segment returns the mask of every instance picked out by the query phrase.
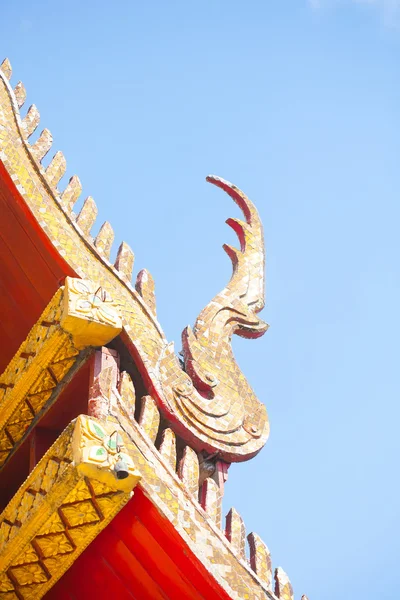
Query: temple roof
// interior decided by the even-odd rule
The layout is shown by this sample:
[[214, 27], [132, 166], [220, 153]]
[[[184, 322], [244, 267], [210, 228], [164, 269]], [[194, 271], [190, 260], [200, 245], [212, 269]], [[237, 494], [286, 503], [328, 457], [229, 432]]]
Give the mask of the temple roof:
[[[0, 70], [0, 207], [3, 226], [0, 235], [2, 296], [0, 334], [5, 341], [0, 352], [4, 372], [0, 379], [0, 478], [2, 482], [4, 511], [0, 517], [0, 591], [3, 598], [76, 598], [88, 595], [85, 573], [96, 565], [102, 565], [92, 583], [97, 597], [107, 595], [102, 583], [110, 577], [123, 590], [118, 597], [133, 597], [135, 585], [147, 590], [147, 597], [218, 598], [294, 598], [288, 576], [278, 567], [273, 578], [269, 549], [254, 532], [247, 535], [249, 557], [247, 561], [245, 527], [239, 514], [232, 508], [226, 516], [225, 530], [221, 530], [222, 496], [230, 463], [248, 460], [262, 449], [270, 432], [267, 413], [235, 361], [231, 346], [231, 334], [252, 338], [264, 334], [269, 326], [257, 316], [264, 306], [265, 251], [262, 225], [254, 204], [236, 186], [214, 175], [206, 179], [224, 191], [237, 203], [245, 218], [226, 221], [238, 235], [240, 247], [223, 246], [234, 264], [231, 280], [200, 313], [193, 328], [187, 326], [182, 333], [183, 361], [176, 355], [173, 343], [168, 342], [157, 319], [154, 281], [147, 269], [139, 272], [133, 285], [134, 254], [125, 241], [120, 244], [114, 265], [109, 260], [114, 234], [110, 223], [104, 223], [94, 239], [90, 233], [98, 213], [94, 200], [89, 196], [76, 216], [72, 210], [82, 190], [78, 176], [72, 176], [64, 190], [57, 189], [66, 169], [66, 160], [59, 150], [45, 169], [42, 160], [52, 147], [52, 135], [46, 128], [32, 145], [29, 140], [41, 121], [36, 106], [31, 106], [23, 118], [19, 115], [27, 94], [21, 82], [11, 89], [11, 63], [4, 61]], [[49, 591], [65, 571], [59, 584]]]

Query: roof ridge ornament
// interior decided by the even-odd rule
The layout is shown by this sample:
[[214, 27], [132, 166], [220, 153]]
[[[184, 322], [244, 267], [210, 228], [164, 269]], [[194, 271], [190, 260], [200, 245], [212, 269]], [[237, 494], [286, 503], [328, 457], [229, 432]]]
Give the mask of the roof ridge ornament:
[[264, 306], [265, 249], [262, 224], [255, 206], [245, 194], [235, 186], [222, 178], [211, 175], [206, 180], [227, 192], [244, 213], [245, 221], [230, 218], [226, 222], [237, 233], [240, 243], [240, 250], [227, 245], [223, 246], [233, 264], [233, 272], [230, 282], [200, 313], [192, 330], [190, 326], [186, 327], [182, 334], [184, 370], [178, 374], [172, 348], [168, 349], [160, 364], [160, 372], [166, 375], [162, 378], [163, 390], [173, 414], [177, 412], [192, 432], [191, 444], [195, 444], [195, 438], [200, 438], [203, 442], [201, 449], [216, 453], [227, 462], [245, 460], [255, 455], [265, 445], [269, 432], [269, 423], [265, 406], [259, 401], [236, 363], [231, 346], [231, 338], [234, 333], [247, 338], [257, 338], [267, 331], [268, 325], [257, 316]]
[[217, 456], [220, 461], [230, 462], [247, 460], [256, 454], [266, 442], [269, 432], [269, 424], [265, 407], [257, 398], [235, 360], [231, 346], [232, 333], [250, 338], [262, 335], [269, 328], [257, 315], [264, 305], [264, 243], [262, 225], [254, 204], [234, 185], [216, 176], [209, 176], [207, 180], [227, 192], [243, 212], [244, 220], [229, 218], [226, 223], [238, 234], [240, 249], [227, 245], [223, 247], [233, 262], [233, 273], [228, 285], [200, 312], [193, 329], [187, 327], [183, 333], [183, 366], [174, 351], [174, 344], [168, 343], [157, 319], [153, 278], [145, 269], [139, 274], [134, 287], [130, 280], [133, 264], [133, 253], [126, 244], [122, 246], [114, 265], [109, 262], [114, 233], [109, 222], [104, 223], [94, 241], [90, 233], [97, 214], [97, 208], [92, 198], [86, 200], [78, 217], [72, 211], [82, 189], [78, 176], [72, 177], [62, 193], [57, 186], [64, 177], [66, 163], [63, 153], [57, 153], [45, 171], [41, 161], [52, 145], [52, 135], [46, 128], [33, 145], [28, 140], [40, 122], [39, 112], [33, 105], [22, 120], [18, 111], [26, 95], [21, 83], [13, 92], [10, 85], [11, 65], [6, 60], [0, 68], [0, 125], [2, 132], [0, 143], [1, 161], [31, 213], [51, 243], [50, 247], [68, 264], [70, 274], [96, 282], [113, 295], [121, 308], [124, 340], [159, 408], [169, 422], [171, 428], [198, 452], [203, 451]]
[[229, 283], [203, 310], [198, 317], [193, 332], [189, 325], [183, 332], [182, 336], [185, 368], [197, 386], [206, 391], [216, 385], [215, 378], [204, 371], [208, 362], [212, 371], [213, 363], [225, 348], [234, 333], [243, 337], [252, 338], [261, 337], [267, 330], [269, 326], [256, 315], [264, 306], [264, 284], [265, 256], [262, 224], [254, 205], [245, 194], [232, 184], [221, 178], [211, 175], [206, 180], [227, 192], [243, 211], [246, 221], [230, 218], [226, 222], [236, 233], [240, 242], [241, 250], [225, 244], [223, 248], [231, 259], [233, 266], [233, 273]]
[[[92, 248], [101, 258], [109, 263], [110, 253], [114, 238], [113, 229], [107, 221], [102, 225], [95, 240], [90, 233], [97, 216], [97, 205], [90, 195], [85, 201], [78, 216], [73, 213], [73, 208], [79, 199], [82, 191], [82, 186], [78, 175], [71, 176], [63, 192], [58, 187], [66, 172], [67, 166], [65, 155], [57, 150], [46, 169], [42, 163], [45, 157], [51, 149], [53, 144], [53, 138], [49, 129], [45, 128], [34, 143], [30, 143], [29, 139], [37, 128], [40, 122], [40, 114], [36, 106], [32, 104], [23, 118], [16, 112], [22, 137], [32, 159], [63, 210], [74, 222], [80, 229], [87, 243], [91, 244]], [[114, 266], [124, 280], [128, 280], [130, 285], [129, 272], [129, 264], [132, 258], [128, 258], [128, 254], [133, 254], [128, 245], [123, 241], [121, 245], [124, 251], [124, 261], [118, 256]], [[21, 109], [25, 103], [27, 94], [23, 83], [20, 80], [12, 91], [14, 96], [15, 108]], [[12, 69], [8, 57], [0, 65], [0, 79], [2, 74], [11, 86]]]

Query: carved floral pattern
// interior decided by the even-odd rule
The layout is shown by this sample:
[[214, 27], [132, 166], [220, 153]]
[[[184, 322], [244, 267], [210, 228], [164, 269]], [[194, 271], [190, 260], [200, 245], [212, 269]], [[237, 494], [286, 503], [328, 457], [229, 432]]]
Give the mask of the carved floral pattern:
[[88, 315], [97, 320], [106, 322], [114, 326], [118, 326], [120, 322], [120, 318], [115, 303], [106, 290], [90, 282], [77, 279], [71, 279], [69, 290], [71, 294], [76, 294], [77, 297], [74, 299], [75, 309], [76, 313], [82, 313]]
[[[120, 447], [124, 445], [124, 439], [114, 423], [104, 426], [88, 417], [81, 416], [65, 430], [37, 465], [0, 517], [0, 574], [0, 593], [15, 592], [19, 598], [41, 598], [83, 550], [130, 498], [132, 490], [140, 477], [128, 452], [125, 457], [129, 472], [128, 477], [122, 481], [118, 480], [113, 468]], [[100, 464], [90, 458], [91, 448], [101, 448], [108, 458]]]

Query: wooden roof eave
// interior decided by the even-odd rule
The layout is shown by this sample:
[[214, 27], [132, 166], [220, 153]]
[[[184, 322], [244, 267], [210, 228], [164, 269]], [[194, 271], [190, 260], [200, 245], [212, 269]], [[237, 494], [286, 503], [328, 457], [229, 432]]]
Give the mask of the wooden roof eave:
[[[90, 305], [95, 291], [92, 283], [67, 277], [64, 286], [58, 290], [3, 373], [0, 377], [0, 471], [5, 463], [25, 441], [34, 427], [57, 399], [72, 376], [89, 357], [92, 347], [101, 346], [109, 342], [121, 332], [120, 310], [110, 298], [97, 302], [95, 306]], [[103, 321], [102, 306], [106, 306], [108, 322]]]
[[149, 286], [143, 285], [143, 279], [149, 282], [149, 275], [139, 278], [138, 291], [132, 286], [130, 279], [134, 255], [126, 243], [122, 243], [114, 266], [109, 260], [110, 240], [114, 236], [111, 227], [107, 222], [102, 226], [95, 241], [90, 235], [89, 230], [97, 211], [93, 199], [88, 198], [77, 218], [72, 211], [73, 204], [78, 198], [76, 191], [81, 188], [74, 177], [62, 194], [57, 188], [58, 179], [50, 175], [58, 170], [51, 165], [45, 170], [41, 162], [45, 149], [50, 150], [51, 134], [44, 135], [31, 146], [28, 139], [35, 129], [30, 128], [29, 114], [22, 120], [20, 116], [18, 102], [6, 76], [0, 67], [0, 162], [3, 166], [2, 184], [14, 186], [31, 217], [48, 241], [47, 250], [68, 266], [66, 274], [75, 274], [79, 277], [95, 281], [104, 289], [112, 293], [125, 309], [123, 316], [124, 328], [135, 348], [140, 362], [146, 362], [146, 379], [155, 372], [157, 362], [167, 342], [155, 315], [154, 294]]
[[[221, 527], [220, 512], [205, 503], [200, 504], [198, 484], [190, 489], [180, 466], [175, 470], [173, 461], [170, 456], [164, 456], [162, 446], [158, 450], [145, 430], [146, 426], [145, 418], [141, 423], [126, 418], [121, 411], [111, 413], [121, 429], [127, 435], [129, 440], [126, 451], [141, 474], [140, 489], [149, 500], [158, 516], [158, 524], [150, 524], [151, 517], [144, 512], [140, 518], [149, 520], [148, 526], [153, 528], [153, 533], [157, 538], [157, 530], [161, 533], [167, 527], [178, 535], [183, 545], [188, 547], [193, 558], [198, 564], [197, 568], [204, 578], [207, 573], [221, 593], [232, 599], [249, 597], [255, 600], [275, 600], [276, 596], [272, 593], [272, 574], [268, 550], [258, 537], [260, 544], [255, 547], [250, 545], [252, 567], [236, 545], [228, 540], [226, 532]], [[120, 523], [124, 522], [127, 528], [133, 517], [128, 505], [117, 518]], [[261, 569], [258, 561], [261, 557], [265, 563], [266, 556], [270, 564], [265, 566], [265, 570]], [[161, 542], [164, 547], [168, 547], [167, 535]], [[191, 463], [188, 476], [193, 471], [194, 465]], [[249, 543], [253, 538], [254, 534], [250, 534]], [[267, 575], [268, 583], [262, 579]], [[180, 565], [184, 573], [186, 567]], [[217, 502], [221, 502], [222, 498], [218, 497]], [[136, 541], [132, 537], [132, 545]]]
[[88, 545], [130, 499], [132, 491], [141, 476], [126, 456], [128, 476], [121, 481], [115, 476], [114, 467], [119, 458], [116, 449], [109, 443], [115, 430], [115, 423], [100, 425], [88, 417], [80, 416], [71, 423], [46, 453], [14, 496], [0, 516], [0, 588], [2, 597], [42, 598]]

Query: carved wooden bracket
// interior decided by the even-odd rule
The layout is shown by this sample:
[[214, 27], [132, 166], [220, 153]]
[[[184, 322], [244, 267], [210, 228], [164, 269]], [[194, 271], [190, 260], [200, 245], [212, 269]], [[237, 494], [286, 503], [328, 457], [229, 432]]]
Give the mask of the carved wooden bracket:
[[[128, 453], [124, 452], [126, 435], [113, 423], [105, 424], [81, 415], [76, 421], [70, 424], [43, 457], [0, 516], [0, 596], [4, 598], [41, 599], [94, 538], [100, 533], [131, 497], [132, 491], [141, 477]], [[124, 479], [118, 479], [115, 466], [119, 460], [123, 460], [128, 473]]]
[[58, 290], [3, 373], [0, 378], [0, 468], [14, 449], [28, 434], [32, 425], [45, 406], [49, 406], [58, 396], [70, 374], [85, 361], [89, 353], [84, 349], [110, 342], [121, 330], [121, 322], [119, 308], [115, 306], [109, 295], [103, 292], [93, 283], [66, 277], [65, 287]]

